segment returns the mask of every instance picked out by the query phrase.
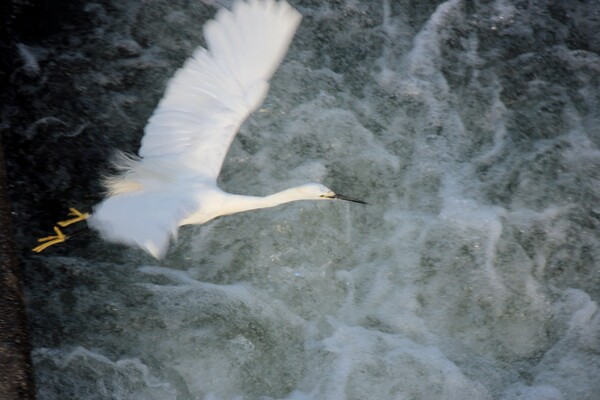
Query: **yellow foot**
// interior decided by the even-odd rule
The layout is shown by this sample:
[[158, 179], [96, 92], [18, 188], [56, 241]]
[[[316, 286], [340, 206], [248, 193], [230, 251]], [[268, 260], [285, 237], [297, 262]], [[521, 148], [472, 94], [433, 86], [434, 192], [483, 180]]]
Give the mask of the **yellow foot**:
[[54, 230], [56, 234], [55, 236], [50, 236], [38, 239], [38, 242], [45, 243], [32, 249], [35, 252], [41, 252], [52, 245], [66, 241], [68, 238], [68, 236], [62, 233], [62, 231], [56, 226], [54, 226]]
[[88, 213], [82, 213], [77, 210], [78, 209], [73, 208], [69, 208], [70, 211], [68, 215], [70, 216], [74, 216], [75, 218], [63, 221], [58, 221], [58, 225], [62, 227], [66, 227], [74, 223], [85, 220], [91, 215]]

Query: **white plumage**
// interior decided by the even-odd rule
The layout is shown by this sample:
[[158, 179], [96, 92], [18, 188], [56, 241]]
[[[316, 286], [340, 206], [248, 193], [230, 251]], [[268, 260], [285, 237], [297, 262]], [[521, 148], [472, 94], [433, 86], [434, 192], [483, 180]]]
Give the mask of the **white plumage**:
[[169, 82], [166, 92], [147, 124], [138, 157], [121, 155], [114, 164], [120, 173], [105, 180], [108, 196], [97, 206], [87, 223], [107, 240], [141, 247], [159, 259], [165, 254], [170, 239], [181, 225], [203, 223], [218, 216], [253, 209], [269, 207], [291, 201], [307, 199], [341, 199], [362, 202], [336, 194], [321, 184], [308, 184], [265, 197], [232, 195], [221, 191], [216, 184], [225, 156], [240, 126], [250, 113], [260, 106], [268, 92], [269, 81], [284, 55], [301, 19], [301, 15], [284, 1], [264, 0], [236, 1], [231, 11], [223, 9], [218, 12], [215, 18], [204, 25], [204, 34], [209, 50], [199, 47]]

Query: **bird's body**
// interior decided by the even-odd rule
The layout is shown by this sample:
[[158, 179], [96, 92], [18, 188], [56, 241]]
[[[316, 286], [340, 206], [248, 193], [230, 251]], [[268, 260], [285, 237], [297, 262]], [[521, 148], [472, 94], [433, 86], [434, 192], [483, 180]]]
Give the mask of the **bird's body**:
[[285, 53], [301, 19], [301, 15], [284, 1], [264, 0], [236, 1], [231, 11], [220, 10], [215, 19], [203, 26], [208, 49], [198, 48], [193, 55], [169, 82], [165, 95], [147, 124], [138, 157], [122, 155], [115, 160], [115, 167], [119, 173], [104, 180], [108, 195], [94, 210], [88, 221], [88, 225], [98, 231], [105, 239], [141, 247], [157, 258], [162, 257], [167, 250], [170, 237], [176, 235], [179, 226], [190, 224], [201, 224], [219, 216], [255, 209], [270, 207], [296, 200], [341, 199], [362, 202], [336, 194], [319, 183], [307, 184], [264, 197], [245, 196], [230, 194], [219, 189], [216, 182], [228, 149], [239, 128], [250, 113], [260, 106], [267, 93], [270, 79]]

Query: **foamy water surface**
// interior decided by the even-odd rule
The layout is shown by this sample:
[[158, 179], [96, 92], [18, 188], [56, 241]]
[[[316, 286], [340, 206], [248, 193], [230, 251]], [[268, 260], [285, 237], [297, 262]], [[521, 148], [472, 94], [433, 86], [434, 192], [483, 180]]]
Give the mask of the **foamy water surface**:
[[[422, 2], [388, 1], [293, 2], [305, 18], [263, 107], [244, 125], [229, 154], [220, 181], [222, 188], [235, 193], [263, 195], [305, 182], [320, 181], [339, 192], [366, 200], [368, 206], [338, 202], [303, 202], [221, 218], [202, 226], [182, 228], [166, 259], [158, 263], [140, 251], [94, 241], [86, 251], [60, 257], [50, 254], [32, 258], [27, 264], [29, 306], [39, 399], [553, 399], [596, 399], [600, 390], [600, 230], [600, 117], [600, 48], [585, 39], [593, 8], [582, 3], [552, 6], [518, 0]], [[155, 43], [141, 43], [140, 57], [152, 65], [167, 58], [170, 41], [184, 40], [184, 47], [200, 44], [200, 26], [188, 4], [136, 3], [111, 9], [108, 1], [95, 4], [88, 13], [135, 14], [138, 30], [168, 24], [172, 30], [156, 32]], [[131, 31], [126, 39], [136, 43], [152, 33]], [[169, 69], [156, 78], [163, 83], [174, 70]], [[202, 4], [202, 17], [209, 18], [212, 8]]]

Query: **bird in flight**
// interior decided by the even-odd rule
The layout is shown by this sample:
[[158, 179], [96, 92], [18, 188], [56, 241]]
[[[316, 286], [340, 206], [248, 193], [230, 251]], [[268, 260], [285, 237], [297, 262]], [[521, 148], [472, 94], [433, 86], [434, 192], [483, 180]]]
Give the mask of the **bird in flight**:
[[[118, 174], [104, 178], [107, 195], [103, 201], [95, 206], [91, 215], [70, 208], [72, 219], [57, 223], [63, 227], [84, 220], [106, 240], [140, 247], [156, 258], [162, 258], [166, 253], [171, 237], [176, 236], [179, 226], [205, 223], [217, 217], [244, 211], [272, 207], [297, 200], [343, 200], [365, 204], [363, 201], [336, 193], [320, 183], [309, 183], [264, 197], [237, 195], [222, 191], [217, 185], [217, 179], [228, 150], [238, 130], [247, 117], [261, 105], [268, 92], [269, 81], [283, 58], [301, 20], [301, 15], [285, 1], [265, 0], [236, 0], [231, 10], [221, 9], [214, 19], [203, 25], [207, 49], [199, 47], [171, 79], [164, 95], [146, 126], [138, 156], [121, 154], [113, 161]], [[33, 251], [42, 251], [50, 245], [65, 241], [68, 237], [55, 225], [55, 235], [40, 239], [41, 244]]]

